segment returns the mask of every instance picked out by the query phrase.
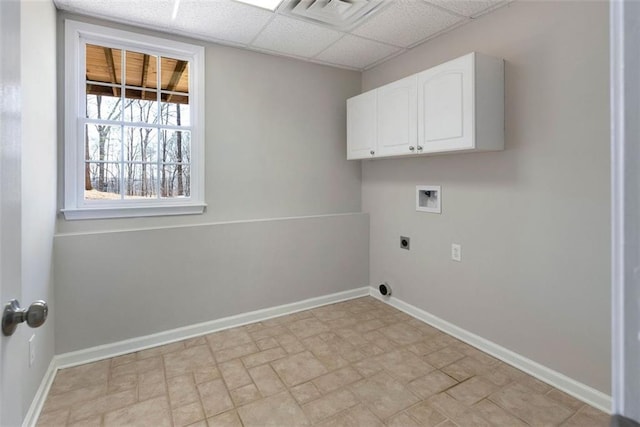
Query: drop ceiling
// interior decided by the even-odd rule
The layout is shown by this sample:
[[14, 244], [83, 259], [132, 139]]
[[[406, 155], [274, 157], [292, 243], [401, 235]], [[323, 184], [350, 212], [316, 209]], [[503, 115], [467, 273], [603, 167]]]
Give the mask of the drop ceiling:
[[379, 64], [415, 46], [507, 4], [512, 0], [284, 0], [274, 12], [232, 0], [54, 0], [59, 9], [71, 12], [163, 31], [276, 55], [286, 56], [347, 69], [364, 70]]

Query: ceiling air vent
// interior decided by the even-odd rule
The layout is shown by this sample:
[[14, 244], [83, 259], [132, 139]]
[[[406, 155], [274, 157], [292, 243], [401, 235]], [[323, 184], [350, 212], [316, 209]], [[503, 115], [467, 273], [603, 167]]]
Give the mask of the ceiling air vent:
[[370, 16], [383, 5], [384, 0], [292, 0], [285, 5], [283, 12], [291, 16], [323, 24], [327, 26], [343, 30], [354, 27], [366, 18]]

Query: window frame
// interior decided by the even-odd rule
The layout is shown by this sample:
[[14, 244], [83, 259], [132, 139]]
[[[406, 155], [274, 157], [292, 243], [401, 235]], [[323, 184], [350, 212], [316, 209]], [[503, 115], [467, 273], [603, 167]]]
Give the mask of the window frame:
[[[167, 39], [70, 20], [65, 20], [65, 80], [64, 161], [64, 208], [61, 210], [66, 220], [202, 214], [205, 208], [204, 191], [205, 180], [204, 161], [205, 116], [204, 109], [204, 47]], [[96, 44], [115, 48], [182, 60], [189, 62], [189, 87], [190, 125], [184, 127], [191, 132], [190, 198], [123, 199], [117, 200], [86, 201], [84, 197], [85, 164], [84, 149], [84, 127], [83, 118], [86, 113], [85, 44]]]

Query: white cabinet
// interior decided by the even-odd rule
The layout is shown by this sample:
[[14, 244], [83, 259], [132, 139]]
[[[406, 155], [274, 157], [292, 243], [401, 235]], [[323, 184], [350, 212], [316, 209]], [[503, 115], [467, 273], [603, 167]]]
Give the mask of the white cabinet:
[[416, 153], [417, 133], [417, 75], [413, 75], [374, 90], [369, 91], [349, 99], [347, 103], [347, 159], [359, 159], [391, 156]]
[[424, 152], [431, 153], [465, 150], [483, 151], [488, 150], [500, 150], [504, 148], [503, 60], [472, 53], [424, 71], [418, 74], [418, 144], [422, 147]]
[[406, 156], [422, 154], [436, 154], [449, 152], [502, 150], [504, 146], [504, 93], [503, 60], [476, 53], [472, 53], [362, 94], [347, 101], [348, 133], [347, 137], [348, 159]]
[[361, 94], [347, 100], [347, 159], [356, 159], [369, 158], [375, 156], [376, 142], [377, 138], [376, 133], [376, 90]]
[[377, 89], [377, 155], [382, 156], [388, 156], [408, 154], [412, 154], [417, 151], [417, 76], [413, 75]]

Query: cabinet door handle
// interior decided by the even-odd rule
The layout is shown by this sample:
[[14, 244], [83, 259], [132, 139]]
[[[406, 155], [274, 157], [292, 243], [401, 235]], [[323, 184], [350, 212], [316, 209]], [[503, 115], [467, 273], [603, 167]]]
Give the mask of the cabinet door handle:
[[371, 150], [370, 153], [372, 155], [376, 154], [375, 153], [375, 151]]
[[414, 151], [415, 147], [411, 146], [409, 148], [410, 151]]
[[422, 146], [418, 146], [417, 149], [418, 151], [422, 151], [423, 149], [423, 147]]

